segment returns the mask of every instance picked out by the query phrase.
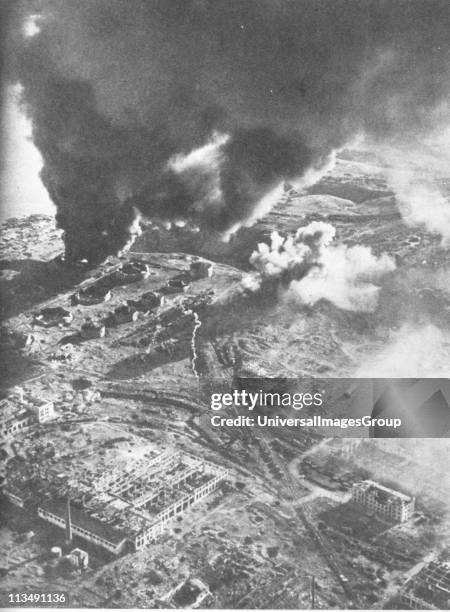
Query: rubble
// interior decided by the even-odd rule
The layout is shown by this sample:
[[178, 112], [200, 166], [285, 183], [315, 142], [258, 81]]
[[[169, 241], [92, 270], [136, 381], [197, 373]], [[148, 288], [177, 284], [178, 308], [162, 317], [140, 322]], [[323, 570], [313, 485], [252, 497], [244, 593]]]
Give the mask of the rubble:
[[200, 607], [205, 604], [207, 599], [211, 596], [208, 586], [203, 582], [197, 578], [189, 578], [168, 594], [166, 601], [173, 604], [178, 608], [186, 608], [195, 609]]
[[[6, 493], [11, 502], [22, 508], [31, 501], [34, 510], [41, 519], [64, 530], [69, 537], [76, 536], [117, 556], [129, 548], [138, 550], [157, 540], [175, 518], [181, 516], [191, 507], [213, 492], [228, 475], [228, 471], [219, 465], [188, 453], [169, 448], [162, 449], [138, 437], [120, 436], [103, 442], [97, 456], [93, 457], [91, 452], [79, 451], [76, 460], [66, 454], [61, 457], [53, 452], [40, 457], [39, 472], [33, 476], [20, 464], [9, 470]], [[130, 441], [133, 445], [133, 454], [129, 456]], [[102, 435], [101, 426], [97, 433]]]
[[87, 569], [89, 562], [89, 556], [87, 552], [82, 549], [78, 548], [74, 548], [67, 556], [68, 560], [77, 568], [83, 569]]
[[401, 591], [400, 603], [410, 609], [425, 609], [440, 610], [449, 609], [450, 603], [450, 559], [448, 553], [444, 552], [440, 559], [434, 560], [429, 563], [420, 571], [407, 580]]
[[[21, 401], [32, 395], [53, 398], [57, 419], [47, 423], [30, 422], [29, 429], [18, 429], [5, 445], [8, 453], [4, 487], [9, 510], [27, 524], [32, 517], [40, 554], [54, 545], [64, 550], [67, 496], [70, 492], [72, 521], [80, 547], [89, 552], [90, 570], [69, 569], [74, 606], [89, 602], [151, 608], [182, 605], [184, 594], [192, 607], [199, 603], [194, 582], [199, 579], [210, 593], [199, 607], [235, 608], [248, 607], [310, 607], [308, 575], [316, 574], [316, 607], [345, 608], [342, 583], [359, 597], [359, 608], [369, 607], [393, 591], [393, 583], [426, 555], [443, 519], [419, 500], [419, 508], [429, 519], [416, 524], [416, 516], [400, 524], [347, 500], [354, 482], [379, 477], [370, 471], [375, 465], [386, 472], [407, 459], [393, 459], [389, 453], [373, 459], [368, 450], [339, 469], [330, 450], [331, 463], [322, 467], [314, 452], [326, 443], [309, 432], [275, 431], [266, 439], [235, 428], [212, 430], [204, 394], [195, 395], [203, 381], [219, 378], [227, 390], [234, 375], [276, 376], [281, 367], [298, 372], [300, 354], [302, 374], [316, 372], [317, 357], [332, 365], [341, 358], [336, 328], [321, 311], [287, 321], [272, 302], [267, 310], [252, 296], [233, 306], [242, 292], [242, 271], [214, 262], [213, 284], [208, 280], [212, 264], [178, 253], [132, 253], [148, 266], [150, 275], [128, 283], [132, 270], [120, 277], [115, 270], [125, 262], [116, 258], [59, 284], [66, 269], [43, 274], [48, 290], [25, 307], [16, 295], [17, 307], [7, 326], [25, 338], [30, 334], [30, 309], [72, 305], [71, 309], [78, 324], [70, 336], [57, 326], [34, 328], [32, 346], [39, 347], [39, 369], [25, 370], [13, 383], [22, 386]], [[337, 579], [307, 528], [295, 518], [300, 505], [312, 513], [309, 520], [326, 539], [341, 567]], [[173, 463], [159, 470], [144, 463], [144, 473], [129, 459], [142, 458], [140, 447], [156, 450], [147, 461], [168, 450]], [[214, 479], [210, 466], [196, 468], [198, 460], [239, 475], [239, 483], [221, 480], [210, 494], [205, 492]], [[27, 365], [33, 356], [8, 337], [5, 347]], [[415, 472], [407, 466], [402, 473], [389, 475], [394, 490]], [[370, 464], [364, 476], [352, 467], [364, 457]], [[431, 465], [424, 487], [439, 488]], [[108, 479], [111, 474], [126, 488], [118, 492]], [[29, 583], [25, 570], [17, 570], [16, 582]], [[175, 515], [166, 521], [156, 517], [172, 507]], [[196, 472], [178, 486], [176, 480], [192, 468]], [[203, 504], [189, 503], [196, 493], [205, 493]], [[120, 315], [106, 333], [106, 317]], [[37, 521], [37, 507], [48, 514]], [[46, 501], [54, 501], [55, 507], [46, 507]]]

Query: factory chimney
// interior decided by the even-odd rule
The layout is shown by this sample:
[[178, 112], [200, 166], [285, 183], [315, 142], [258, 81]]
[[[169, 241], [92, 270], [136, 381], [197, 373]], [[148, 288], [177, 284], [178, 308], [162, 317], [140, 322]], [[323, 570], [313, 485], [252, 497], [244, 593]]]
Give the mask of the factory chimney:
[[70, 501], [70, 497], [68, 494], [67, 498], [67, 502], [65, 522], [66, 540], [66, 544], [69, 545], [72, 543], [72, 533], [71, 512]]
[[310, 605], [311, 609], [315, 609], [315, 577], [313, 574], [310, 578]]

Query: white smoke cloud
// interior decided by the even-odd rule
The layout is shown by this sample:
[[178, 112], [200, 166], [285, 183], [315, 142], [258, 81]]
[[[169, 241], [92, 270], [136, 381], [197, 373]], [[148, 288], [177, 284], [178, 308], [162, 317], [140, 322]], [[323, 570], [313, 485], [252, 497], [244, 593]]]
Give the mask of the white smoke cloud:
[[289, 282], [288, 297], [307, 305], [312, 305], [322, 299], [328, 300], [341, 309], [352, 311], [372, 312], [377, 308], [380, 287], [375, 284], [383, 275], [395, 269], [395, 264], [392, 258], [386, 254], [376, 257], [368, 247], [360, 246], [348, 247], [344, 245], [334, 245], [335, 228], [329, 224], [321, 222], [314, 222], [305, 227], [299, 228], [295, 234], [284, 238], [276, 232], [271, 233], [271, 244], [260, 243], [257, 250], [251, 256], [250, 261], [256, 270], [262, 282], [266, 279], [279, 278]]
[[179, 154], [172, 157], [167, 164], [167, 168], [175, 173], [182, 181], [191, 195], [195, 195], [196, 202], [195, 210], [200, 213], [208, 208], [220, 207], [223, 202], [220, 175], [224, 157], [222, 147], [229, 139], [229, 135], [215, 132], [212, 137], [206, 144], [191, 151], [187, 154]]
[[446, 186], [450, 164], [450, 128], [431, 135], [422, 143], [420, 150], [415, 146], [407, 146], [387, 148], [378, 148], [377, 152], [387, 163], [386, 176], [388, 184], [395, 194], [398, 206], [404, 220], [410, 226], [420, 226], [433, 233], [440, 235], [444, 245], [450, 244], [450, 194]]
[[29, 14], [25, 19], [22, 26], [22, 30], [25, 38], [30, 38], [37, 35], [41, 31], [41, 27], [42, 15], [36, 14]]
[[272, 189], [261, 198], [260, 198], [249, 217], [234, 224], [224, 233], [224, 241], [228, 242], [233, 234], [241, 227], [250, 227], [260, 219], [270, 212], [275, 205], [282, 199], [284, 192], [284, 182], [281, 181]]
[[327, 299], [341, 309], [352, 311], [373, 312], [377, 306], [380, 287], [373, 283], [385, 274], [395, 269], [395, 264], [391, 257], [385, 254], [379, 257], [374, 256], [370, 249], [362, 246], [348, 247], [344, 245], [338, 245], [323, 251], [320, 261], [322, 267], [313, 269], [305, 278], [299, 281], [293, 281], [290, 286], [290, 292], [307, 304], [311, 305], [322, 299]]
[[306, 226], [298, 229], [296, 233], [283, 237], [276, 231], [272, 232], [270, 238], [271, 244], [259, 243], [257, 247], [257, 251], [253, 252], [250, 258], [250, 262], [262, 277], [275, 277], [280, 276], [285, 272], [298, 270], [299, 266], [310, 265], [318, 265], [321, 250], [332, 242], [335, 234], [335, 229], [332, 225], [322, 222], [313, 222]]
[[450, 352], [450, 336], [448, 331], [442, 330], [431, 324], [419, 327], [409, 324], [405, 324], [398, 331], [393, 332], [389, 343], [359, 368], [356, 373], [356, 377], [403, 378], [401, 377], [422, 378], [426, 377], [435, 378], [448, 377], [448, 359]]
[[[280, 181], [276, 186], [261, 198], [255, 206], [249, 218], [236, 224], [229, 229], [225, 236], [226, 241], [241, 227], [250, 227], [267, 214], [281, 201], [285, 192], [285, 185], [284, 181]], [[317, 182], [335, 166], [337, 150], [332, 150], [320, 163], [307, 169], [301, 176], [290, 180], [291, 187], [300, 192], [312, 186]]]
[[[205, 212], [219, 212], [225, 205], [221, 176], [226, 159], [224, 152], [224, 146], [230, 139], [230, 135], [215, 131], [206, 144], [194, 149], [186, 154], [178, 154], [169, 159], [166, 168], [176, 174], [182, 182], [190, 195], [195, 201], [193, 208], [195, 212], [201, 214]], [[232, 235], [241, 227], [250, 227], [260, 219], [270, 212], [275, 205], [282, 199], [285, 192], [285, 185], [284, 180], [279, 180], [275, 185], [255, 201], [249, 211], [248, 217], [240, 219], [223, 232], [223, 241], [229, 241]], [[301, 191], [313, 185], [323, 176], [334, 167], [336, 159], [336, 150], [332, 150], [326, 157], [307, 169], [297, 179], [291, 179], [290, 183], [297, 191]]]
[[249, 292], [254, 292], [258, 291], [261, 285], [261, 280], [258, 274], [252, 273], [248, 273], [243, 276], [241, 280], [241, 288]]
[[444, 243], [450, 243], [450, 202], [439, 187], [428, 178], [417, 177], [413, 170], [405, 169], [390, 172], [389, 184], [395, 193], [400, 210], [406, 223], [412, 226], [422, 225], [431, 232], [441, 235]]
[[[224, 239], [227, 240], [241, 227], [250, 227], [267, 214], [281, 201], [285, 192], [285, 185], [284, 181], [280, 181], [276, 186], [261, 198], [255, 206], [249, 218], [232, 226], [225, 235]], [[307, 169], [301, 176], [290, 180], [291, 187], [300, 192], [312, 186], [317, 182], [335, 166], [337, 150], [332, 150], [320, 163]]]

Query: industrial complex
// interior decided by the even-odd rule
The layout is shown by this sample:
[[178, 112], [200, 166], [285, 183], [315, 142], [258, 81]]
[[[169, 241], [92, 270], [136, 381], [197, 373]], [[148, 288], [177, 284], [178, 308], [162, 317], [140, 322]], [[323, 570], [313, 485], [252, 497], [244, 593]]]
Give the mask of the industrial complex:
[[[210, 391], [228, 392], [237, 381], [254, 374], [255, 355], [267, 354], [282, 335], [274, 333], [262, 340], [255, 331], [244, 338], [235, 333], [244, 316], [248, 325], [265, 309], [273, 308], [274, 293], [262, 300], [248, 291], [241, 269], [181, 253], [136, 253], [109, 261], [91, 270], [65, 268], [56, 258], [47, 264], [62, 286], [37, 288], [35, 294], [19, 282], [7, 305], [10, 316], [0, 335], [6, 380], [1, 407], [2, 454], [5, 459], [0, 484], [6, 519], [0, 541], [5, 589], [17, 594], [24, 585], [52, 585], [70, 594], [70, 607], [107, 607], [305, 608], [394, 607], [440, 606], [445, 599], [446, 561], [436, 534], [450, 532], [443, 502], [450, 490], [450, 483], [441, 468], [445, 465], [446, 447], [434, 465], [415, 461], [408, 447], [385, 440], [328, 438], [313, 428], [211, 426]], [[21, 292], [27, 291], [32, 303], [19, 308]]]
[[[74, 536], [117, 555], [125, 551], [138, 550], [156, 540], [176, 517], [183, 515], [189, 508], [213, 492], [228, 476], [229, 471], [203, 458], [174, 450], [161, 450], [135, 437], [132, 441], [135, 456], [128, 457], [130, 440], [126, 439], [106, 443], [108, 450], [98, 462], [91, 458], [92, 451], [81, 452], [71, 467], [71, 455], [65, 459], [58, 455], [49, 457], [40, 464], [38, 474], [29, 474], [20, 463], [12, 470], [7, 472], [7, 481], [4, 487], [4, 495], [16, 506], [34, 512], [43, 520], [64, 530], [67, 541], [71, 542]], [[67, 471], [61, 472], [66, 464]]]

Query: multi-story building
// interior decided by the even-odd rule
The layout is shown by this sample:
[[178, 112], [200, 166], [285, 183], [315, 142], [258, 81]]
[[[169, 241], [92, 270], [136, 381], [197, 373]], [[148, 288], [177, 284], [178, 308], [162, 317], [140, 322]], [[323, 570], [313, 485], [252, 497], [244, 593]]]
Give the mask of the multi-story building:
[[26, 410], [22, 410], [12, 416], [1, 419], [1, 429], [2, 437], [7, 438], [13, 437], [17, 434], [27, 429], [30, 425], [32, 421], [32, 417]]
[[32, 425], [36, 423], [43, 423], [55, 418], [53, 402], [33, 399], [30, 401], [17, 403], [8, 399], [4, 399], [0, 404], [0, 432], [3, 439], [13, 438], [18, 434], [26, 430]]
[[41, 423], [47, 422], [53, 419], [55, 415], [54, 410], [54, 406], [53, 402], [46, 400], [34, 399], [30, 402], [29, 409], [32, 414], [33, 414], [38, 422]]
[[352, 500], [361, 504], [373, 512], [380, 514], [399, 522], [404, 522], [409, 519], [414, 510], [415, 504], [415, 498], [386, 487], [370, 480], [354, 484], [352, 490]]
[[8, 500], [13, 504], [20, 508], [24, 508], [26, 504], [30, 494], [30, 489], [27, 482], [22, 482], [18, 482], [8, 483], [3, 489], [3, 493]]

